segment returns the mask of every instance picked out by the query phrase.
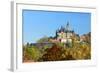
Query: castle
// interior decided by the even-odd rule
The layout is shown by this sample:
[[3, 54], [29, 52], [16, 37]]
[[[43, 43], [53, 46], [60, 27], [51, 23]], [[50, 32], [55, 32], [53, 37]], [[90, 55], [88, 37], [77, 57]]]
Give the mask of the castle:
[[41, 47], [45, 46], [46, 45], [50, 46], [54, 44], [55, 43], [61, 43], [61, 45], [64, 44], [62, 45], [69, 47], [67, 46], [71, 47], [75, 44], [72, 43], [81, 43], [79, 44], [84, 43], [91, 43], [90, 39], [91, 41], [91, 32], [84, 34], [80, 36], [80, 35], [75, 33], [74, 31], [70, 26], [69, 22], [66, 22], [68, 23], [64, 26], [66, 27], [62, 26], [58, 29], [56, 30], [55, 35], [56, 36], [51, 37], [53, 36], [41, 38], [39, 42], [38, 40], [38, 43], [34, 43], [30, 44], [40, 48]]
[[71, 29], [70, 25], [68, 21], [67, 24], [65, 27], [61, 26], [59, 30], [58, 28], [56, 31], [56, 34], [53, 40], [55, 42], [59, 42], [67, 44], [72, 44], [72, 42], [80, 43], [89, 42], [90, 41], [91, 33], [92, 32], [86, 33], [88, 34], [84, 34], [80, 36], [78, 35], [80, 34], [76, 34], [72, 28]]
[[69, 22], [67, 22], [67, 25], [65, 27], [61, 26], [61, 28], [57, 30], [56, 31], [56, 40], [62, 43], [72, 43], [72, 37], [74, 33], [74, 30], [72, 30], [69, 24]]

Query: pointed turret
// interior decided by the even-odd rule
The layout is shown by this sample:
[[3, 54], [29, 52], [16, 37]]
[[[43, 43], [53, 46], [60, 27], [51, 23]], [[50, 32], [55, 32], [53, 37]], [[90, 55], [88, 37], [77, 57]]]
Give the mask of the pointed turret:
[[67, 22], [67, 26], [69, 26], [69, 22]]
[[72, 31], [70, 26], [69, 23], [70, 22], [67, 22], [66, 29], [66, 31]]
[[64, 28], [65, 27], [61, 26], [61, 32], [64, 32]]

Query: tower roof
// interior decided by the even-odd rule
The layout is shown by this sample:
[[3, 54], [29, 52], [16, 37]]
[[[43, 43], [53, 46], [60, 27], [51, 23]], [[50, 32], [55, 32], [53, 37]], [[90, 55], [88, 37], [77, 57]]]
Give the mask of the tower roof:
[[67, 22], [67, 26], [69, 26], [69, 22]]
[[65, 29], [67, 30], [65, 31], [72, 31], [72, 30], [70, 26], [68, 21]]
[[59, 29], [55, 32], [74, 32], [71, 28], [69, 23], [68, 21], [65, 27], [61, 26], [60, 29]]

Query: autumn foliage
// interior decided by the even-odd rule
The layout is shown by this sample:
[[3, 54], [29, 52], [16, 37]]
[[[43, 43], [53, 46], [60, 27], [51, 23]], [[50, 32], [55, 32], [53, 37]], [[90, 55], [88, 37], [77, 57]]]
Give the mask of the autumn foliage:
[[[71, 44], [59, 43], [60, 42], [54, 43], [51, 42], [51, 40], [50, 42], [48, 38], [44, 38], [38, 41], [39, 44], [37, 45], [36, 43], [35, 45], [29, 44], [29, 43], [23, 46], [23, 62], [36, 62], [51, 61], [62, 61], [67, 60], [65, 61], [72, 60], [86, 60], [91, 59], [91, 45], [90, 32], [88, 35], [84, 35], [85, 37], [85, 38], [82, 42], [78, 42], [75, 38], [75, 37], [73, 38], [72, 36], [73, 42]], [[44, 41], [48, 42], [48, 40], [50, 44], [46, 43], [44, 43]]]

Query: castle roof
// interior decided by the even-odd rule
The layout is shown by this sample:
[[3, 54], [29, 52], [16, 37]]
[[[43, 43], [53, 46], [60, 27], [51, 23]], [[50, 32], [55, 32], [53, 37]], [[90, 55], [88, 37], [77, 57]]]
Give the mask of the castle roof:
[[69, 24], [69, 22], [67, 22], [67, 25], [65, 27], [61, 26], [60, 29], [57, 30], [57, 32], [67, 32], [65, 33], [70, 32], [74, 32], [71, 28]]

